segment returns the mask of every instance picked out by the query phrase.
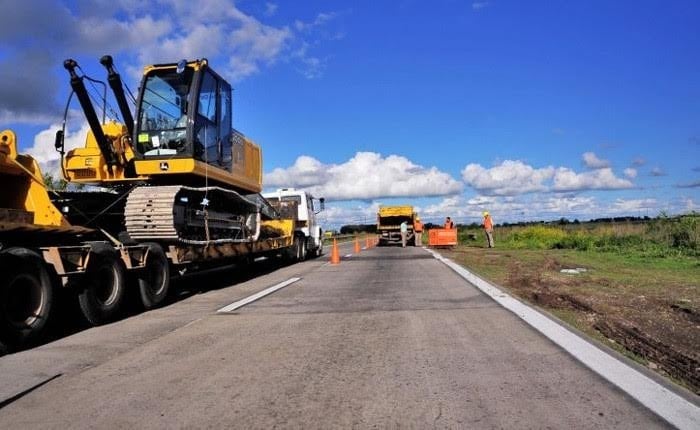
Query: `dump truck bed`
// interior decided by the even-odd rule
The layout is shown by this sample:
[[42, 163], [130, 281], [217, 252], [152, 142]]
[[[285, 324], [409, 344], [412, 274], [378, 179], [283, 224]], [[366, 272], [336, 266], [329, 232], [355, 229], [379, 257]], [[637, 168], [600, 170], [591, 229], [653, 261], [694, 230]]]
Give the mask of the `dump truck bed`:
[[404, 216], [412, 218], [413, 216], [413, 206], [386, 206], [381, 208], [380, 206], [378, 215], [382, 218], [389, 217], [395, 217]]

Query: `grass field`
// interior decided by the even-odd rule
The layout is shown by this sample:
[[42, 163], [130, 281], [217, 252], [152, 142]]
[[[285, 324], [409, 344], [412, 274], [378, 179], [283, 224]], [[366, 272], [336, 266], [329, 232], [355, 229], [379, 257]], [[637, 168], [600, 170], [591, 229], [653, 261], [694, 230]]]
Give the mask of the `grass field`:
[[[547, 310], [568, 323], [692, 390], [700, 395], [700, 216], [693, 214], [679, 218], [661, 218], [642, 223], [609, 223], [554, 225], [537, 225], [496, 228], [496, 249], [485, 249], [483, 232], [474, 228], [460, 230], [460, 246], [446, 253], [449, 257], [509, 290], [519, 297]], [[562, 273], [563, 269], [583, 269], [578, 274]]]

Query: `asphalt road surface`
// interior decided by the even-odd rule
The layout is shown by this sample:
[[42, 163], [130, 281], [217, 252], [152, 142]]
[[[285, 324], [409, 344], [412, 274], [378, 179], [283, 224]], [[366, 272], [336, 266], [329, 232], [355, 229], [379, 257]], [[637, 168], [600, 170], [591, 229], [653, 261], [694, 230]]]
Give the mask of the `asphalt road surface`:
[[[214, 286], [161, 309], [139, 314], [106, 326], [84, 330], [39, 347], [0, 358], [0, 428], [339, 428], [660, 428], [668, 425], [620, 390], [603, 380], [420, 248], [383, 247], [365, 250], [335, 265], [328, 264], [328, 256], [281, 268], [241, 282], [231, 270], [194, 278], [195, 284]], [[216, 311], [274, 285], [295, 278], [300, 280], [228, 314]], [[347, 244], [340, 255], [352, 252]]]

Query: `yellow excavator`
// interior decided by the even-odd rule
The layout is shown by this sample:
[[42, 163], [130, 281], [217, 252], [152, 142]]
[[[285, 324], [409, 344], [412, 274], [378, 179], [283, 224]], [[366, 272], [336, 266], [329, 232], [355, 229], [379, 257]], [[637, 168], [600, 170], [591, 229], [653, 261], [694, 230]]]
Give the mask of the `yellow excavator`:
[[[259, 230], [260, 220], [275, 218], [275, 210], [258, 195], [262, 189], [262, 168], [260, 148], [232, 127], [232, 93], [230, 85], [210, 68], [206, 60], [146, 66], [136, 104], [136, 118], [132, 117], [120, 77], [115, 70], [111, 56], [104, 56], [100, 62], [107, 68], [109, 80], [125, 124], [113, 122], [101, 125], [75, 60], [65, 60], [64, 65], [71, 77], [71, 85], [79, 100], [91, 129], [85, 147], [72, 150], [65, 154], [63, 165], [66, 178], [69, 182], [113, 187], [117, 192], [117, 200], [124, 199], [124, 222], [122, 236], [138, 241], [151, 240], [197, 244], [225, 243], [250, 240]], [[62, 152], [63, 145], [59, 134], [56, 147]]]
[[120, 75], [116, 72], [112, 57], [106, 55], [101, 60], [124, 123], [100, 121], [85, 83], [95, 81], [82, 72], [76, 61], [69, 59], [63, 63], [70, 76], [70, 84], [82, 108], [90, 128], [85, 146], [64, 152], [63, 131], [57, 133], [56, 146], [61, 155], [64, 177], [70, 183], [96, 185], [109, 190], [101, 193], [64, 193], [57, 199], [70, 222], [101, 230], [125, 245], [143, 244], [148, 246], [147, 271], [149, 275], [139, 279], [141, 300], [146, 308], [158, 307], [167, 295], [170, 266], [175, 265], [181, 272], [186, 265], [222, 264], [225, 259], [242, 258], [249, 261], [260, 255], [277, 253], [284, 248], [289, 256], [304, 243], [294, 235], [294, 220], [282, 219], [275, 208], [259, 194], [262, 189], [262, 156], [260, 147], [232, 127], [232, 89], [229, 83], [213, 70], [206, 59], [146, 66], [138, 94], [133, 98], [136, 113], [132, 115]]

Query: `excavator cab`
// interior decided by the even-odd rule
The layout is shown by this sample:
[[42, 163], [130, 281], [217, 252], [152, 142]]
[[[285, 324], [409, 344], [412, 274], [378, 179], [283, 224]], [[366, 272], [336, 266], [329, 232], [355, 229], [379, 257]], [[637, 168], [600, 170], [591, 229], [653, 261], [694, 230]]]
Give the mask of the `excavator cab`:
[[146, 67], [137, 103], [133, 144], [136, 172], [140, 175], [156, 176], [187, 175], [192, 179], [206, 177], [213, 181], [247, 193], [261, 192], [262, 170], [260, 147], [232, 128], [232, 90], [230, 84], [210, 68], [206, 60], [182, 61], [176, 64], [155, 65]]
[[108, 80], [124, 120], [123, 124], [115, 122], [102, 124], [97, 116], [83, 79], [94, 80], [78, 73], [81, 69], [73, 59], [63, 62], [71, 77], [71, 85], [80, 102], [91, 130], [84, 148], [77, 148], [66, 153], [65, 169], [70, 180], [102, 185], [116, 185], [113, 202], [94, 217], [104, 217], [103, 212], [112, 207], [118, 216], [123, 215], [123, 225], [132, 240], [178, 241], [193, 244], [245, 241], [257, 238], [260, 233], [260, 218], [274, 219], [278, 213], [258, 195], [262, 189], [262, 154], [259, 146], [232, 128], [232, 87], [208, 66], [207, 60], [152, 65], [145, 68], [139, 93], [135, 101], [136, 109], [133, 117], [121, 81], [110, 56], [104, 56], [100, 61], [108, 70]]
[[230, 170], [232, 161], [231, 88], [228, 83], [207, 66], [206, 59], [188, 63], [182, 61], [176, 65], [154, 66], [146, 70], [143, 81], [137, 109], [138, 115], [134, 140], [137, 157], [142, 158], [184, 157], [197, 159], [226, 170]]

